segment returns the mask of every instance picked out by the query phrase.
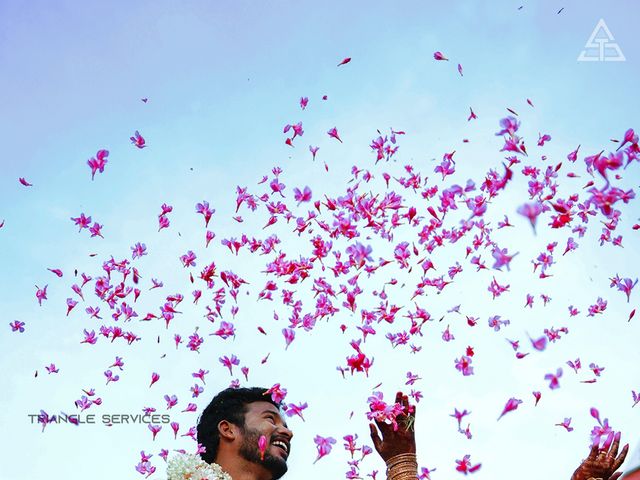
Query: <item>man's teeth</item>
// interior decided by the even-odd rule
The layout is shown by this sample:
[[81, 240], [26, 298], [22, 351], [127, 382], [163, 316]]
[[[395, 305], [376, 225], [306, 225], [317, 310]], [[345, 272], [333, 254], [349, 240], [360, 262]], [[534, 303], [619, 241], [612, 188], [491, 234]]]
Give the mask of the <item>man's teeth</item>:
[[280, 441], [276, 441], [272, 443], [274, 444], [272, 445], [278, 446], [282, 448], [288, 453], [288, 447], [285, 442]]

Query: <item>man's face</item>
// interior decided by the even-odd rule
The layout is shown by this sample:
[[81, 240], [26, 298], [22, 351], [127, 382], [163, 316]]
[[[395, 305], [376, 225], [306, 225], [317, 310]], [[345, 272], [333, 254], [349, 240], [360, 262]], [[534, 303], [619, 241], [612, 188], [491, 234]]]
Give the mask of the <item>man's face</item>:
[[[292, 433], [288, 428], [277, 408], [272, 403], [259, 401], [248, 404], [245, 415], [242, 441], [239, 451], [240, 455], [246, 460], [263, 465], [272, 475], [274, 480], [278, 479], [286, 473], [287, 469], [286, 461], [290, 453]], [[262, 460], [258, 442], [261, 435], [265, 436], [267, 440], [267, 446]]]

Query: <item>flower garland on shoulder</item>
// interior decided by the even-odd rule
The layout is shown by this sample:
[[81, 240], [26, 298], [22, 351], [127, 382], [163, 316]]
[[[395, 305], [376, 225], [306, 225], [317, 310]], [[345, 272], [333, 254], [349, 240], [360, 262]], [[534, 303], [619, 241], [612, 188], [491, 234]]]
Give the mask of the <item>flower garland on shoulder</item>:
[[231, 476], [227, 473], [223, 471], [221, 466], [215, 463], [209, 464], [203, 461], [198, 455], [190, 454], [179, 454], [168, 461], [167, 474], [167, 480], [232, 480]]

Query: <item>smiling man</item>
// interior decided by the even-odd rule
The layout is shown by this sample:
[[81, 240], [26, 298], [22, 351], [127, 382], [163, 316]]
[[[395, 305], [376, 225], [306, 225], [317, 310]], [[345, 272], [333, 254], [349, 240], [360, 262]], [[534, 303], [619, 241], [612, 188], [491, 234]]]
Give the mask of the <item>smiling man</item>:
[[[218, 393], [202, 413], [197, 428], [197, 441], [207, 450], [200, 455], [205, 463], [218, 465], [235, 480], [277, 480], [287, 472], [287, 461], [290, 451], [293, 434], [285, 422], [278, 403], [274, 402], [265, 388], [229, 388]], [[265, 436], [266, 442], [262, 453], [259, 443], [261, 436]]]

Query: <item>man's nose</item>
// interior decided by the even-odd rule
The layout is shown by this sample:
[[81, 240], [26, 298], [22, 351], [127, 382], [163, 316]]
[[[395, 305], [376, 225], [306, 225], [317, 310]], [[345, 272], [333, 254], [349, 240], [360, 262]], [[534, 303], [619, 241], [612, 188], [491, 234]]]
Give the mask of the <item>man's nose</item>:
[[281, 426], [279, 429], [279, 433], [287, 437], [289, 441], [290, 440], [291, 440], [293, 436], [293, 432], [287, 427], [285, 426]]

